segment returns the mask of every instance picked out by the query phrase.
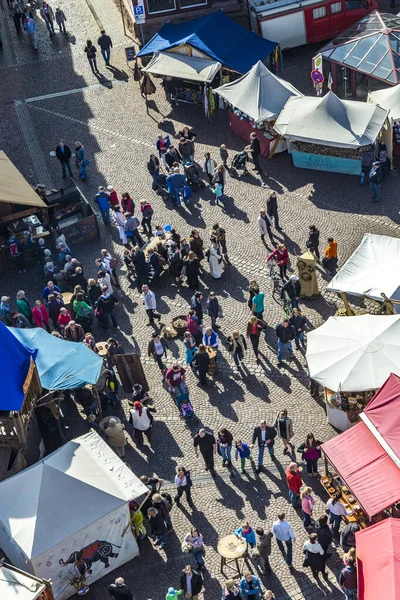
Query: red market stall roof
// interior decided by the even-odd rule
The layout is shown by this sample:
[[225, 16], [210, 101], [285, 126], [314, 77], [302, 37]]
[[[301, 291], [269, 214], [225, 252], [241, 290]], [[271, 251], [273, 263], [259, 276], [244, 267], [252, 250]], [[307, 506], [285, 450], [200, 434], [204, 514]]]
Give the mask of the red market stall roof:
[[400, 466], [400, 377], [392, 373], [380, 389], [371, 400], [361, 416], [366, 425], [371, 429], [373, 434], [395, 462]]
[[358, 566], [358, 600], [375, 600], [379, 598], [386, 600], [400, 600], [400, 519], [389, 518], [373, 526], [356, 533], [357, 560]]
[[400, 470], [364, 423], [360, 422], [349, 430], [325, 443], [321, 447], [326, 457], [340, 475], [344, 482], [349, 487], [366, 514], [370, 518], [400, 500]]

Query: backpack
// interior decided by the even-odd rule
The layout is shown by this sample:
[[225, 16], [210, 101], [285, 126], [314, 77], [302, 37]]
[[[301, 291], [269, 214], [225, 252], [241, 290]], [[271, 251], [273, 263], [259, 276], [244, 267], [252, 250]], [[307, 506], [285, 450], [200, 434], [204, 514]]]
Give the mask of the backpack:
[[20, 253], [20, 249], [18, 243], [16, 239], [13, 239], [13, 240], [9, 242], [9, 245], [11, 257], [15, 257], [19, 255]]
[[111, 258], [109, 262], [110, 268], [112, 270], [116, 269], [118, 264], [119, 259], [117, 258]]

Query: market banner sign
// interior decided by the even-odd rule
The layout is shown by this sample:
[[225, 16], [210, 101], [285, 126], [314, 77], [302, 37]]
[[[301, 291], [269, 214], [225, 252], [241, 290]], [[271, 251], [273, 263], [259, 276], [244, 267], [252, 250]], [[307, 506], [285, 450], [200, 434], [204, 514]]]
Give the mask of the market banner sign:
[[297, 167], [309, 169], [347, 174], [356, 175], [360, 175], [361, 171], [361, 162], [358, 160], [332, 156], [299, 152], [293, 150], [291, 154], [293, 158], [293, 164]]

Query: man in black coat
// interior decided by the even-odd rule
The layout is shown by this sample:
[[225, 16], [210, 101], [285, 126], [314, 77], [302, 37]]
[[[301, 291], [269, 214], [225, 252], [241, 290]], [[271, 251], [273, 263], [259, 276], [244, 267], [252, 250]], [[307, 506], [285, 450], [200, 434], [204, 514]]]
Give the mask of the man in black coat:
[[306, 247], [309, 249], [311, 253], [315, 253], [316, 256], [318, 260], [320, 259], [319, 244], [319, 239], [320, 235], [319, 231], [316, 227], [315, 225], [310, 225], [309, 228], [309, 235], [306, 243]]
[[333, 537], [332, 531], [328, 524], [328, 516], [324, 514], [319, 517], [316, 526], [316, 532], [318, 537], [318, 541], [322, 548], [324, 552], [324, 556], [325, 560], [331, 555], [327, 552], [331, 546], [331, 544]]
[[254, 170], [255, 170], [259, 173], [263, 172], [259, 163], [259, 157], [261, 153], [261, 147], [260, 142], [255, 131], [250, 134], [251, 143], [249, 148], [251, 153], [254, 165]]
[[194, 370], [198, 371], [200, 383], [204, 386], [207, 382], [206, 376], [209, 370], [210, 363], [210, 359], [205, 347], [203, 343], [198, 346], [198, 352], [196, 353], [192, 363]]
[[267, 213], [269, 216], [274, 218], [275, 223], [275, 227], [278, 231], [282, 231], [282, 230], [279, 224], [277, 197], [276, 192], [273, 191], [270, 195], [266, 203]]
[[118, 577], [115, 581], [115, 583], [110, 585], [108, 589], [109, 595], [113, 597], [116, 600], [134, 600], [133, 595], [128, 586], [124, 583], [124, 579], [122, 577]]
[[200, 573], [192, 569], [191, 565], [187, 565], [181, 572], [180, 581], [180, 588], [183, 592], [182, 598], [191, 598], [195, 600], [200, 593], [203, 586], [203, 582], [202, 577]]
[[258, 465], [256, 470], [256, 474], [260, 472], [262, 468], [264, 455], [265, 447], [267, 447], [272, 460], [275, 460], [274, 451], [274, 440], [277, 434], [275, 428], [267, 425], [265, 420], [261, 420], [260, 426], [255, 427], [253, 432], [252, 443], [254, 447], [256, 440], [258, 444]]
[[203, 320], [203, 308], [201, 302], [203, 298], [203, 294], [201, 292], [197, 292], [192, 296], [190, 304], [191, 308], [195, 310], [198, 321], [200, 325], [202, 324]]
[[284, 319], [283, 322], [276, 327], [276, 332], [278, 339], [278, 368], [282, 365], [283, 354], [285, 349], [287, 350], [290, 358], [290, 360], [293, 356], [292, 341], [295, 337], [296, 333], [295, 328], [290, 324], [288, 319]]
[[281, 297], [283, 300], [285, 292], [287, 294], [291, 302], [293, 308], [298, 308], [299, 304], [299, 300], [301, 289], [298, 275], [290, 275], [289, 279], [281, 289]]
[[72, 176], [72, 171], [70, 163], [71, 155], [71, 151], [69, 147], [61, 140], [59, 144], [56, 149], [56, 158], [60, 161], [62, 169], [62, 175], [63, 179], [66, 178], [66, 168], [68, 171], [71, 178]]
[[196, 458], [198, 457], [198, 449], [200, 449], [200, 453], [202, 454], [205, 464], [206, 471], [210, 470], [210, 471], [213, 476], [215, 475], [214, 464], [214, 456], [216, 452], [216, 442], [215, 438], [212, 433], [207, 431], [203, 427], [194, 437], [194, 446]]

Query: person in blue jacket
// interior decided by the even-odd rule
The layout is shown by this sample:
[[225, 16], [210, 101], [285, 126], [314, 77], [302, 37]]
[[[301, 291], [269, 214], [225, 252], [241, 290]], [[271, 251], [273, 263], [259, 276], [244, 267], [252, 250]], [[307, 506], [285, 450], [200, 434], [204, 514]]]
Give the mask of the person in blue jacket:
[[259, 600], [261, 597], [261, 586], [259, 578], [251, 573], [250, 571], [246, 571], [243, 576], [240, 582], [240, 591], [244, 600]]
[[99, 190], [95, 197], [95, 202], [98, 204], [104, 224], [110, 224], [110, 195], [106, 190], [104, 186], [99, 186], [98, 190]]
[[245, 443], [240, 440], [237, 440], [235, 444], [236, 450], [235, 456], [237, 461], [240, 456], [241, 469], [241, 473], [245, 473], [245, 464], [246, 458], [250, 458], [251, 460], [251, 454], [250, 447]]
[[80, 177], [82, 181], [86, 181], [87, 171], [87, 166], [89, 165], [89, 161], [86, 157], [83, 145], [78, 141], [75, 144], [75, 156], [76, 166], [79, 172]]
[[244, 538], [251, 548], [254, 548], [256, 545], [256, 537], [255, 533], [249, 524], [248, 521], [246, 521], [242, 523], [242, 524], [234, 533], [235, 536]]

